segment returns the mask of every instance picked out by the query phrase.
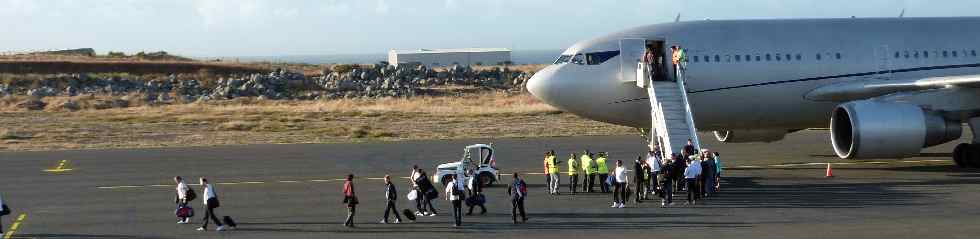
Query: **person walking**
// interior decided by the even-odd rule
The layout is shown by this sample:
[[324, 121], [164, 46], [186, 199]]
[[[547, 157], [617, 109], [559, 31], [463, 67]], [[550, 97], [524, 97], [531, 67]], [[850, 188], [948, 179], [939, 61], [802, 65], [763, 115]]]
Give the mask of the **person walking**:
[[418, 183], [421, 175], [421, 171], [417, 165], [413, 165], [412, 172], [410, 178], [412, 188], [415, 192], [416, 196], [415, 200], [416, 208], [416, 215], [421, 216], [425, 211], [423, 207], [423, 196], [425, 191], [421, 190]]
[[687, 197], [687, 203], [685, 204], [691, 205], [695, 205], [697, 196], [697, 178], [700, 172], [698, 172], [700, 167], [698, 163], [693, 159], [689, 159], [689, 166], [685, 169], [684, 176], [688, 188]]
[[[649, 170], [649, 179], [647, 187], [649, 192], [656, 192], [659, 190], [661, 190], [658, 177], [661, 171], [662, 166], [660, 157], [656, 151], [649, 151], [646, 160]], [[659, 149], [659, 145], [657, 148]]]
[[508, 187], [508, 194], [510, 197], [512, 204], [512, 219], [514, 224], [518, 223], [517, 219], [519, 214], [522, 220], [522, 222], [526, 222], [528, 218], [527, 219], [524, 202], [527, 196], [527, 186], [524, 180], [520, 178], [518, 173], [513, 173], [513, 182]]
[[397, 196], [398, 196], [396, 188], [391, 181], [390, 175], [384, 175], [385, 187], [385, 198], [386, 203], [384, 215], [383, 219], [379, 222], [382, 224], [388, 224], [389, 213], [393, 213], [395, 218], [395, 223], [401, 223], [401, 216], [400, 216], [396, 206]]
[[704, 157], [702, 161], [702, 172], [701, 176], [704, 180], [701, 187], [704, 191], [702, 193], [704, 197], [708, 197], [714, 194], [716, 174], [716, 167], [715, 162], [710, 151], [705, 149], [703, 153]]
[[597, 169], [597, 171], [601, 185], [600, 189], [602, 193], [609, 193], [609, 184], [607, 183], [609, 175], [609, 170], [606, 162], [608, 154], [607, 152], [600, 152], [597, 159], [596, 158], [595, 162]]
[[693, 143], [693, 141], [692, 139], [688, 139], [686, 145], [684, 146], [682, 151], [685, 158], [689, 157], [693, 155], [696, 155], [698, 151], [697, 150]]
[[575, 153], [571, 153], [569, 158], [567, 162], [568, 166], [569, 190], [572, 194], [576, 194], [578, 185], [578, 179], [580, 164]]
[[549, 160], [552, 155], [551, 151], [549, 150], [544, 153], [543, 168], [543, 173], [545, 181], [546, 188], [546, 192], [551, 193], [551, 182], [552, 178], [550, 174], [549, 165]]
[[673, 201], [672, 201], [674, 189], [674, 185], [675, 178], [677, 174], [674, 168], [674, 164], [669, 159], [664, 162], [661, 172], [663, 175], [662, 191], [663, 190], [661, 207], [664, 208], [670, 205], [673, 205]]
[[451, 181], [447, 185], [445, 189], [445, 196], [446, 200], [450, 201], [452, 205], [453, 209], [454, 226], [457, 227], [461, 226], [462, 208], [462, 199], [464, 195], [464, 191], [463, 184], [460, 180], [459, 175], [455, 174], [450, 174]]
[[591, 153], [587, 150], [585, 150], [582, 155], [580, 161], [581, 159], [581, 164], [584, 171], [586, 175], [583, 179], [583, 192], [593, 192], [596, 171], [595, 165], [591, 157]]
[[344, 226], [352, 228], [355, 227], [354, 222], [354, 218], [356, 211], [356, 205], [359, 203], [354, 190], [353, 180], [354, 174], [348, 174], [345, 182], [343, 188], [344, 199], [343, 202], [347, 207], [348, 211], [348, 214], [345, 221]]
[[557, 159], [557, 155], [552, 152], [549, 157], [546, 158], [546, 162], [550, 179], [549, 187], [551, 195], [558, 195], [559, 193], [560, 180], [559, 173], [559, 163]]
[[716, 173], [716, 178], [714, 188], [715, 186], [715, 191], [720, 191], [720, 187], [721, 175], [723, 169], [720, 158], [720, 154], [718, 152], [714, 152], [714, 160], [716, 168], [715, 175]]
[[649, 170], [646, 165], [645, 160], [643, 160], [642, 156], [638, 156], [634, 163], [633, 167], [634, 187], [633, 186], [634, 194], [634, 202], [638, 203], [642, 203], [642, 200], [646, 197], [644, 192], [646, 188], [645, 181], [649, 174]]
[[687, 161], [688, 159], [681, 154], [674, 154], [674, 174], [676, 175], [674, 179], [674, 187], [675, 191], [686, 191], [686, 181], [683, 175], [686, 170], [687, 166]]
[[614, 170], [613, 187], [613, 197], [614, 201], [612, 207], [617, 208], [624, 208], [626, 197], [626, 192], [627, 180], [626, 169], [623, 165], [621, 160], [616, 160], [616, 166]]
[[206, 231], [208, 226], [209, 220], [213, 221], [215, 225], [217, 225], [216, 231], [221, 231], [226, 230], [222, 223], [218, 218], [213, 209], [220, 207], [220, 201], [219, 201], [214, 188], [213, 185], [209, 184], [207, 179], [203, 177], [199, 179], [204, 195], [204, 200], [205, 213], [202, 226], [197, 229], [199, 231]]
[[467, 200], [468, 212], [466, 215], [472, 215], [474, 207], [479, 206], [481, 209], [481, 215], [486, 214], [487, 210], [485, 206], [486, 201], [486, 197], [482, 193], [482, 188], [483, 182], [481, 178], [477, 175], [473, 175], [472, 169], [468, 172], [471, 176], [467, 183], [467, 187], [470, 196]]
[[[176, 197], [175, 201], [177, 205], [178, 210], [181, 208], [189, 206], [188, 205], [189, 200], [188, 196], [189, 192], [193, 193], [189, 186], [185, 183], [181, 176], [175, 176], [174, 179], [177, 184], [176, 189]], [[176, 224], [185, 224], [190, 223], [190, 217], [182, 217]]]

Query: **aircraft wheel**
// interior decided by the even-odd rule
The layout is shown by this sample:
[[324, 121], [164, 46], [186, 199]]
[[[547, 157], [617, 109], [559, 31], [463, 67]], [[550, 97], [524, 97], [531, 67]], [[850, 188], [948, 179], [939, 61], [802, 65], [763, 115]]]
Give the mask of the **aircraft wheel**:
[[954, 150], [953, 153], [953, 157], [955, 164], [959, 167], [963, 168], [970, 167], [970, 165], [966, 162], [970, 159], [966, 158], [969, 156], [968, 153], [971, 149], [968, 144], [964, 143], [960, 143], [962, 144], [957, 145]]
[[976, 144], [969, 144], [966, 148], [965, 153], [963, 159], [966, 165], [970, 167], [976, 168], [980, 168], [980, 145]]

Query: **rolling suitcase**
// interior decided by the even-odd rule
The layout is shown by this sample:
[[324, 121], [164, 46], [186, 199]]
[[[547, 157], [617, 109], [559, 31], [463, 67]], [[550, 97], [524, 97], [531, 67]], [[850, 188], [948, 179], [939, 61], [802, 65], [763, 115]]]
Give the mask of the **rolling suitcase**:
[[408, 209], [404, 209], [403, 212], [403, 214], [406, 218], [407, 219], [414, 222], [416, 220], [416, 216], [412, 211]]
[[237, 227], [237, 225], [235, 221], [229, 216], [224, 216], [222, 221], [225, 225], [234, 229], [238, 228]]
[[194, 215], [194, 209], [188, 206], [184, 206], [177, 209], [176, 208], [175, 215], [179, 218], [186, 218], [193, 217]]

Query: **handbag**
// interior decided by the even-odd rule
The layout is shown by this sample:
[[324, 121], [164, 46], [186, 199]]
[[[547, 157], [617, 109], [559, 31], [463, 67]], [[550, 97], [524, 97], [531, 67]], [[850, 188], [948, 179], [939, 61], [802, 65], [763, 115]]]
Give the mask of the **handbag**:
[[411, 190], [407, 195], [408, 200], [417, 200], [418, 198], [418, 190]]
[[194, 215], [194, 209], [188, 206], [180, 206], [182, 207], [178, 207], [175, 211], [175, 215], [179, 218], [184, 218], [193, 217]]
[[220, 206], [220, 201], [216, 198], [208, 198], [207, 201], [206, 205], [211, 208], [219, 208]]

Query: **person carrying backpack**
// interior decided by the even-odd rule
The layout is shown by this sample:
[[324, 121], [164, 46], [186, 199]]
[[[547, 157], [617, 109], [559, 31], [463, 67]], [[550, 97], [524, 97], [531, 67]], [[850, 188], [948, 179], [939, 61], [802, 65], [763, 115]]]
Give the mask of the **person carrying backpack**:
[[445, 192], [446, 196], [446, 200], [451, 201], [453, 208], [454, 227], [458, 227], [461, 226], [462, 208], [462, 200], [465, 195], [465, 193], [462, 182], [457, 174], [450, 174], [451, 180], [447, 185]]
[[220, 203], [217, 197], [213, 186], [207, 182], [209, 181], [203, 177], [199, 179], [203, 189], [201, 190], [205, 193], [204, 199], [205, 213], [203, 221], [203, 225], [196, 230], [201, 231], [206, 231], [209, 221], [209, 219], [214, 221], [214, 222], [217, 227], [216, 231], [221, 231], [226, 230], [222, 223], [214, 213], [214, 209], [220, 207]]
[[524, 180], [520, 179], [518, 173], [513, 173], [513, 182], [508, 188], [508, 195], [510, 195], [512, 203], [512, 219], [514, 224], [518, 224], [517, 218], [519, 213], [522, 219], [522, 222], [526, 222], [527, 218], [525, 209], [524, 202], [527, 196], [527, 186]]

